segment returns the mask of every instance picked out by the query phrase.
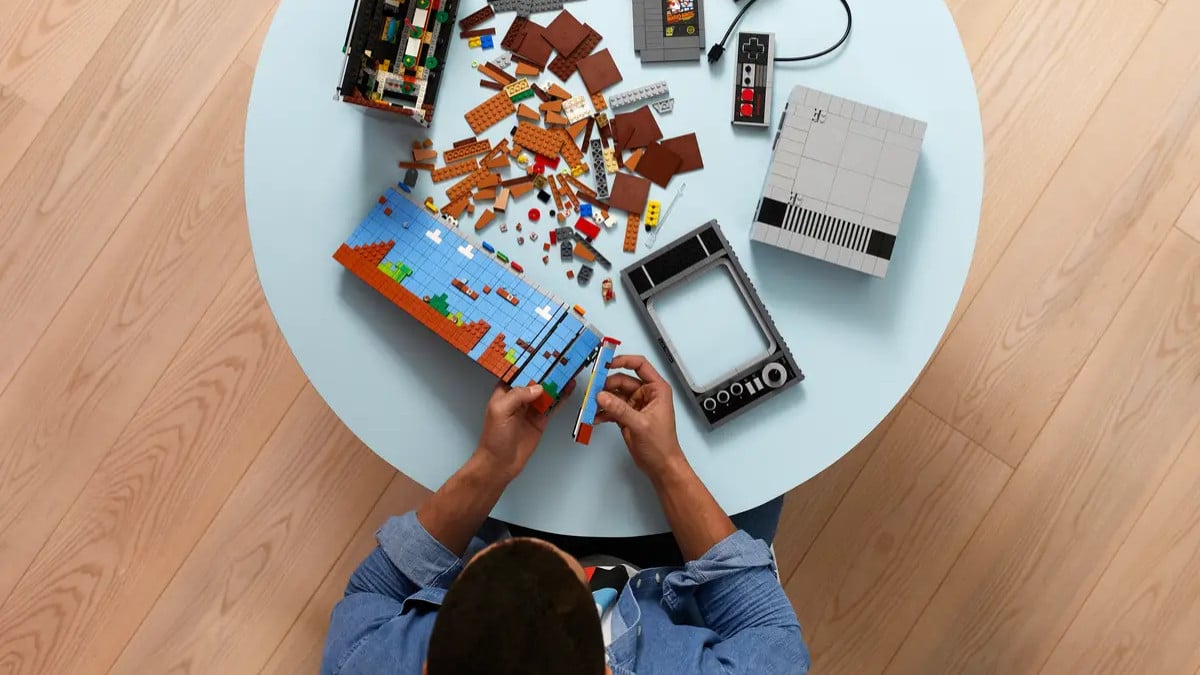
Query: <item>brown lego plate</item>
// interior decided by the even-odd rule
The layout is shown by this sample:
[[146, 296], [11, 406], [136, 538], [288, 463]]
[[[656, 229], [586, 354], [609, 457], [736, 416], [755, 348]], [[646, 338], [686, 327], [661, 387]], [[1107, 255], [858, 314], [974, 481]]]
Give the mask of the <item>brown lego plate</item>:
[[661, 141], [661, 145], [681, 157], [681, 164], [675, 173], [684, 173], [696, 170], [702, 169], [704, 165], [696, 133], [688, 134]]
[[595, 94], [623, 80], [621, 73], [608, 49], [604, 49], [580, 60], [577, 65], [578, 70], [589, 94]]
[[610, 196], [609, 203], [612, 207], [623, 210], [629, 213], [640, 215], [644, 210], [650, 192], [651, 182], [647, 179], [622, 172], [618, 172], [615, 177]]
[[666, 188], [672, 177], [677, 173], [682, 162], [680, 156], [658, 143], [652, 143], [647, 148], [644, 154], [637, 164], [636, 171], [660, 187]]
[[568, 55], [580, 45], [589, 33], [589, 29], [582, 24], [568, 11], [564, 10], [546, 27], [544, 34], [545, 38], [557, 52], [563, 55]]

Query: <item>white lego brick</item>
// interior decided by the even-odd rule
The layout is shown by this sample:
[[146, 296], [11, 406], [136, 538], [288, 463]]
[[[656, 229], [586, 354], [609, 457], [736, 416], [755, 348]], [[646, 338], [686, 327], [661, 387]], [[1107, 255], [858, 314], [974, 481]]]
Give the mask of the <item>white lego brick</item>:
[[852, 132], [847, 136], [842, 155], [838, 167], [871, 176], [875, 175], [884, 146], [883, 142], [875, 138], [869, 138]]

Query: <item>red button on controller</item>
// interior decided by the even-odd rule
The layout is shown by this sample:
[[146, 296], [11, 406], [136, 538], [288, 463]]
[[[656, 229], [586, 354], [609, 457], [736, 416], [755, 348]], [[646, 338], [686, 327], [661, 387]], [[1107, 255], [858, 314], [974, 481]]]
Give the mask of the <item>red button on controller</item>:
[[751, 117], [754, 113], [754, 105], [747, 103], [741, 105], [739, 109], [740, 111], [740, 115], [744, 117]]
[[754, 98], [754, 93], [753, 89], [749, 88], [743, 88], [741, 91], [741, 100], [747, 102], [752, 102]]

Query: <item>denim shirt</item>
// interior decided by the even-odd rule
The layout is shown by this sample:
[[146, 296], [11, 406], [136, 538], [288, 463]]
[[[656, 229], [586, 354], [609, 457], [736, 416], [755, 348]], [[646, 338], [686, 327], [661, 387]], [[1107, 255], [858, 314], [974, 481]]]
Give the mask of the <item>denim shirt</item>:
[[[739, 530], [682, 568], [654, 568], [641, 571], [625, 587], [618, 600], [607, 660], [614, 675], [703, 674], [803, 675], [809, 671], [809, 657], [796, 616], [776, 576], [774, 559], [766, 544]], [[490, 544], [509, 535], [505, 526], [490, 520], [473, 539], [462, 559], [452, 553], [426, 531], [413, 512], [390, 519], [376, 534], [379, 545], [351, 576], [344, 597], [334, 609], [322, 665], [322, 675], [420, 675], [437, 611], [449, 588], [470, 558]]]

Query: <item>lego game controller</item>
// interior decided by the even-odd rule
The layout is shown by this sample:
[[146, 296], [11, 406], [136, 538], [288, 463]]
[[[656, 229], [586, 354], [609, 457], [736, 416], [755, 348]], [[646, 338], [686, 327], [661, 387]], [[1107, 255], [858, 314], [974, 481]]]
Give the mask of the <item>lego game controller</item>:
[[775, 45], [775, 33], [760, 33], [738, 32], [737, 44], [732, 123], [736, 125], [764, 128], [771, 126], [771, 114]]

